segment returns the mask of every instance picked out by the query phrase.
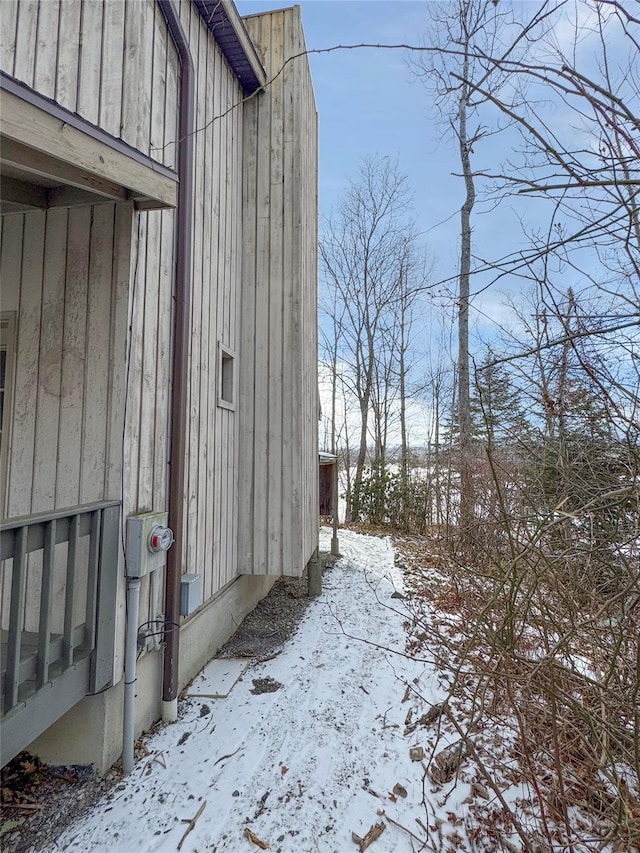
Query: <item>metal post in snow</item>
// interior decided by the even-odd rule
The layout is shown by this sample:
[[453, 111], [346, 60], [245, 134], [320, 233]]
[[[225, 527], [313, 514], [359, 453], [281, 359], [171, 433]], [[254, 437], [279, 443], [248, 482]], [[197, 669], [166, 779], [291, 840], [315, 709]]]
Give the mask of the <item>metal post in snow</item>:
[[322, 566], [319, 557], [318, 549], [316, 547], [307, 565], [308, 585], [308, 597], [316, 597], [320, 595], [322, 591]]
[[339, 547], [338, 530], [338, 525], [339, 521], [338, 516], [338, 462], [337, 457], [333, 464], [333, 478], [332, 501], [333, 534], [331, 542], [331, 556], [340, 557]]

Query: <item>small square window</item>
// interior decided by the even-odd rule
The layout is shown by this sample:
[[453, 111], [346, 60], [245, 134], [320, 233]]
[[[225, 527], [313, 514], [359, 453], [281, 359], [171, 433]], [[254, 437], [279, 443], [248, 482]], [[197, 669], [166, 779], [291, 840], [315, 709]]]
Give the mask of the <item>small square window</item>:
[[234, 371], [235, 353], [220, 343], [218, 350], [218, 406], [230, 409], [235, 409], [235, 378]]

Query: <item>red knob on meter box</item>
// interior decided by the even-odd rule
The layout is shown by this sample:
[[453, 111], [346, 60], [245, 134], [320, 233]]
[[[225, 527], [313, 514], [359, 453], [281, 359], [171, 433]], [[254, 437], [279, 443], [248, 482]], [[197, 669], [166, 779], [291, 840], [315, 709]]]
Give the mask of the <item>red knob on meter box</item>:
[[174, 541], [172, 530], [170, 528], [157, 525], [151, 531], [149, 535], [148, 542], [149, 550], [153, 552], [166, 551], [170, 548]]

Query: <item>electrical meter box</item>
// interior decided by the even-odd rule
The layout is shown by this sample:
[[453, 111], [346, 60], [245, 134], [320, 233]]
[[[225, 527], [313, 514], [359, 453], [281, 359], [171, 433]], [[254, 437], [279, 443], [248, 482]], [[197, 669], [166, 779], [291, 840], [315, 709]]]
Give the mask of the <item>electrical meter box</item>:
[[126, 574], [130, 577], [142, 577], [150, 572], [162, 567], [166, 559], [166, 553], [174, 542], [173, 533], [167, 525], [168, 521], [168, 512], [150, 512], [135, 516], [131, 516], [127, 519]]

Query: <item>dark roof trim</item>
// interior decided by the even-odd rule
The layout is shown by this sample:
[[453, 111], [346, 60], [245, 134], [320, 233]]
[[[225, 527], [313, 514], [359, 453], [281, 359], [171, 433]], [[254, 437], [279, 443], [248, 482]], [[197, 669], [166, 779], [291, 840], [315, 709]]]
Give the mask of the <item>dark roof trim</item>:
[[196, 8], [207, 25], [240, 83], [245, 96], [249, 96], [266, 84], [266, 75], [255, 47], [232, 0], [194, 0]]

